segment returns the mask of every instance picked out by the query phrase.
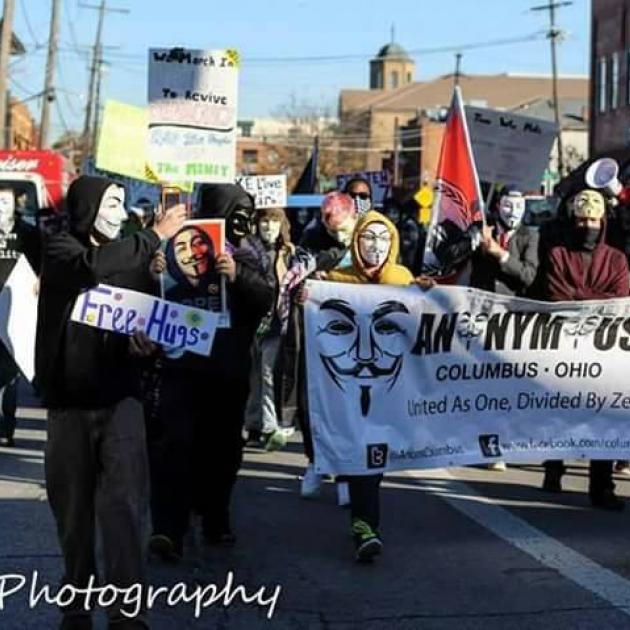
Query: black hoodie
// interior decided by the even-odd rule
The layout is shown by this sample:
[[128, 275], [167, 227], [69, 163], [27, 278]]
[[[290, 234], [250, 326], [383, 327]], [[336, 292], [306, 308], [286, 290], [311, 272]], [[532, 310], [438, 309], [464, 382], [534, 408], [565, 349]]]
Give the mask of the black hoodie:
[[101, 283], [143, 291], [150, 261], [160, 244], [160, 239], [153, 230], [143, 230], [125, 239], [98, 246], [92, 244], [90, 238], [100, 203], [107, 188], [114, 182], [102, 178], [83, 176], [73, 182], [68, 191], [66, 202], [67, 226], [56, 233], [45, 234], [40, 289], [36, 345], [36, 385], [47, 407], [56, 408], [63, 407], [93, 409], [109, 406], [138, 391], [137, 364], [128, 354], [128, 337], [103, 331], [70, 321], [71, 312], [78, 294]]
[[266, 253], [255, 239], [244, 237], [237, 243], [229, 226], [235, 211], [244, 210], [243, 219], [247, 215], [253, 220], [254, 202], [241, 186], [232, 184], [206, 184], [201, 187], [196, 219], [211, 218], [226, 219], [226, 235], [230, 241], [231, 253], [236, 263], [236, 280], [232, 283], [227, 283], [227, 295], [231, 318], [231, 328], [217, 330], [209, 362], [189, 353], [180, 360], [168, 361], [167, 365], [200, 369], [210, 373], [219, 373], [224, 378], [241, 381], [249, 378], [250, 347], [255, 332], [261, 320], [271, 307], [274, 296], [274, 284], [266, 274], [267, 262]]

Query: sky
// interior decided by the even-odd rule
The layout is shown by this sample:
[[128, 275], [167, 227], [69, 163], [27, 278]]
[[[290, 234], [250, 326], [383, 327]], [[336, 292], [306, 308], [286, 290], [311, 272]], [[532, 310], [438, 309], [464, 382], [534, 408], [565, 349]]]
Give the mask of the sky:
[[[546, 4], [547, 0], [388, 0], [384, 2], [357, 0], [232, 0], [213, 3], [207, 0], [108, 0], [108, 7], [129, 9], [129, 13], [107, 13], [104, 30], [105, 58], [108, 62], [103, 85], [104, 97], [139, 105], [146, 105], [147, 50], [151, 47], [238, 48], [243, 59], [239, 82], [239, 118], [274, 116], [294, 99], [336, 113], [339, 91], [344, 88], [368, 88], [369, 61], [383, 45], [390, 41], [393, 24], [396, 42], [411, 52], [416, 64], [416, 80], [425, 80], [454, 71], [456, 49], [471, 44], [487, 44], [501, 40], [519, 39], [538, 34], [532, 41], [463, 49], [462, 72], [470, 74], [511, 72], [515, 73], [550, 74], [550, 51], [544, 32], [548, 25], [548, 12], [530, 12], [530, 6]], [[53, 112], [53, 139], [67, 129], [82, 130], [90, 65], [88, 50], [95, 38], [98, 11], [81, 7], [79, 0], [62, 0], [59, 64], [56, 75], [59, 98]], [[27, 47], [26, 57], [12, 60], [11, 88], [18, 99], [42, 92], [50, 16], [50, 0], [16, 0], [14, 30]], [[574, 0], [572, 5], [558, 10], [557, 22], [567, 35], [559, 50], [560, 74], [588, 75], [590, 0]], [[28, 104], [39, 121], [40, 99], [34, 98]], [[342, 57], [335, 59], [317, 60], [307, 59], [322, 56]], [[100, 0], [86, 0], [95, 5]]]

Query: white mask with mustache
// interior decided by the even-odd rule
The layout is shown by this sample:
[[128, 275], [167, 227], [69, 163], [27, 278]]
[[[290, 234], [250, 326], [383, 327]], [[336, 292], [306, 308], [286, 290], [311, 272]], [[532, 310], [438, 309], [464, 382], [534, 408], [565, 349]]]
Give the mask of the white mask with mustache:
[[128, 217], [124, 208], [125, 194], [124, 188], [112, 183], [104, 192], [94, 224], [94, 230], [101, 236], [110, 241], [116, 240], [120, 233], [123, 223]]

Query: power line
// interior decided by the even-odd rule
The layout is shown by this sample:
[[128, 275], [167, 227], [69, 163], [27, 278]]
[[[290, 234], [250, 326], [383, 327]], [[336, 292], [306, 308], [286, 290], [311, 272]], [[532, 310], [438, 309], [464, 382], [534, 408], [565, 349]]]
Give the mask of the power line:
[[63, 65], [57, 60], [57, 67], [59, 83], [61, 84], [63, 90], [59, 90], [63, 94], [66, 105], [70, 111], [72, 116], [76, 118], [81, 114], [76, 110], [72, 101], [69, 96], [70, 90], [67, 89], [67, 83], [65, 79], [65, 70], [63, 70]]
[[55, 105], [59, 120], [60, 120], [62, 127], [67, 134], [70, 130], [69, 127], [67, 123], [59, 102], [59, 99], [55, 99]]
[[71, 18], [70, 11], [67, 0], [64, 0], [63, 4], [66, 21], [67, 23], [73, 50], [80, 56], [87, 57], [87, 52], [81, 51], [76, 35], [76, 32], [74, 28], [74, 24]]
[[[527, 35], [511, 38], [505, 38], [472, 43], [428, 48], [420, 48], [407, 51], [408, 55], [415, 56], [456, 52], [466, 50], [483, 49], [536, 41], [542, 39], [546, 36], [546, 31], [537, 31]], [[359, 61], [374, 58], [373, 53], [354, 53], [348, 54], [309, 56], [294, 57], [290, 56], [280, 57], [248, 57], [242, 54], [242, 63], [248, 65], [257, 65], [290, 63], [332, 63], [348, 61]], [[123, 51], [112, 51], [107, 54], [108, 58], [132, 63], [136, 62], [143, 65], [147, 63], [147, 55], [138, 53], [127, 53]], [[67, 48], [59, 47], [61, 51], [68, 52]]]
[[20, 4], [24, 18], [25, 23], [30, 36], [36, 48], [40, 46], [40, 45], [34, 29], [31, 24], [28, 12], [26, 8], [24, 0], [20, 0]]

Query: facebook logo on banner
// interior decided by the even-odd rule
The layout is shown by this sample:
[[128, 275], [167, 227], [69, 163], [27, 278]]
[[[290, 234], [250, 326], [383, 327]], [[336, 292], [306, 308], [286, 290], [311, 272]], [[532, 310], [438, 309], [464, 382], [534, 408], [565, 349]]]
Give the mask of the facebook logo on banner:
[[383, 468], [387, 465], [388, 449], [388, 445], [384, 443], [378, 444], [367, 445], [367, 469], [373, 469]]
[[485, 435], [479, 435], [479, 442], [482, 453], [484, 457], [499, 457], [502, 455], [499, 444], [499, 438], [498, 434], [489, 434]]

